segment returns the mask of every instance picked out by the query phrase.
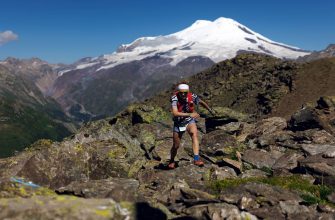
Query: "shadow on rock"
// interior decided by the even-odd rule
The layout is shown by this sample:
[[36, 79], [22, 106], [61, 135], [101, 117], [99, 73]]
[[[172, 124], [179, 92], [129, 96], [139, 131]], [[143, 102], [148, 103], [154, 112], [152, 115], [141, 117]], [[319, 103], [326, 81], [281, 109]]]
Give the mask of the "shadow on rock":
[[166, 214], [159, 209], [151, 207], [148, 203], [142, 202], [136, 204], [136, 220], [166, 220], [167, 218]]
[[182, 217], [178, 217], [171, 220], [198, 220], [198, 218], [197, 218], [186, 216]]
[[[159, 170], [170, 170], [172, 169], [168, 167], [168, 163], [161, 163], [159, 164], [155, 166], [154, 165], [154, 169]], [[175, 168], [178, 168], [179, 167], [178, 162], [175, 162], [176, 166], [175, 164]]]

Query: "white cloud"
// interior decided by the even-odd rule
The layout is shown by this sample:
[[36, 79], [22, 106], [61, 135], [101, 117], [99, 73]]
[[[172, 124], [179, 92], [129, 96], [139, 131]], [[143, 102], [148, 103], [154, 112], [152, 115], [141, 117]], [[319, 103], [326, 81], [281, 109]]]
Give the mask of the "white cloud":
[[9, 30], [2, 32], [0, 32], [0, 46], [11, 41], [16, 40], [18, 39], [18, 35]]

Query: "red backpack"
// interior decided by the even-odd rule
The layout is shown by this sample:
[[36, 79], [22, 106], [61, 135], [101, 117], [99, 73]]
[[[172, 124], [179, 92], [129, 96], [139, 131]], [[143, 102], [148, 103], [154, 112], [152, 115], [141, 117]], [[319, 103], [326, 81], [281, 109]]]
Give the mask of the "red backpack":
[[[187, 94], [187, 102], [189, 106], [189, 112], [187, 113], [190, 113], [194, 112], [194, 104], [192, 96], [192, 94], [193, 93], [189, 92]], [[177, 105], [178, 111], [181, 112], [183, 111], [183, 106], [178, 100]], [[177, 92], [174, 94], [177, 95], [178, 98], [178, 92]]]

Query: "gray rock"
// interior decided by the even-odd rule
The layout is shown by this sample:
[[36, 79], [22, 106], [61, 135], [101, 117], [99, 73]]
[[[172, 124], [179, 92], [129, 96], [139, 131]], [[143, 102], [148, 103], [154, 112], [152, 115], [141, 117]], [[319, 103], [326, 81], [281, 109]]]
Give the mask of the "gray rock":
[[287, 152], [289, 153], [286, 153], [279, 158], [278, 159], [272, 167], [272, 169], [284, 169], [291, 170], [297, 167], [298, 165], [298, 159], [303, 157], [303, 155], [301, 154], [291, 152]]
[[325, 176], [335, 176], [335, 158], [324, 158], [321, 153], [316, 155], [310, 156], [304, 159], [299, 161], [300, 167], [306, 168], [308, 170], [313, 174]]
[[126, 201], [133, 202], [138, 200], [139, 196], [137, 193], [139, 187], [139, 183], [136, 179], [116, 178], [109, 178], [111, 179], [98, 180], [94, 180], [83, 182], [75, 181], [64, 187], [61, 187], [55, 191], [59, 194], [67, 194], [74, 195], [86, 198], [111, 198], [117, 202]]
[[249, 212], [261, 219], [269, 219], [284, 220], [286, 219], [284, 215], [282, 213], [279, 207], [280, 206], [262, 206], [261, 208], [249, 210]]
[[20, 219], [24, 220], [33, 219], [64, 219], [83, 220], [96, 219], [101, 220], [106, 219], [135, 219], [135, 214], [130, 210], [136, 208], [135, 204], [129, 203], [128, 208], [110, 199], [87, 199], [70, 196], [47, 197], [39, 196], [30, 198], [21, 198], [0, 199], [0, 219]]
[[316, 128], [322, 128], [320, 121], [316, 112], [314, 109], [308, 106], [306, 106], [294, 114], [292, 116], [289, 122], [289, 128], [294, 131], [300, 130], [306, 130]]
[[240, 133], [243, 128], [243, 124], [240, 122], [232, 122], [225, 125], [215, 127], [220, 130], [222, 130], [226, 132], [231, 135], [235, 134]]
[[268, 175], [269, 174], [261, 170], [257, 169], [250, 169], [252, 170], [247, 170], [242, 173], [241, 178], [245, 178], [258, 177], [267, 177]]
[[290, 201], [290, 200], [288, 201], [280, 201], [279, 204], [280, 207], [283, 213], [283, 214], [288, 215], [297, 214], [301, 214], [305, 213], [310, 211], [309, 210], [306, 206], [302, 205], [299, 205], [298, 201], [292, 200], [294, 201]]
[[242, 160], [249, 163], [253, 165], [259, 169], [265, 167], [271, 168], [274, 164], [275, 164], [276, 160], [282, 156], [282, 153], [281, 153], [277, 151], [273, 151], [269, 152], [260, 150], [247, 150], [243, 153]]
[[333, 193], [327, 196], [327, 198], [330, 202], [335, 203], [335, 194], [333, 191]]
[[260, 207], [260, 204], [257, 203], [254, 198], [250, 198], [250, 197], [243, 196], [238, 202], [238, 207], [242, 210], [246, 210], [255, 209]]
[[242, 220], [244, 219], [257, 220], [257, 217], [247, 212], [241, 212], [238, 207], [235, 206], [230, 204], [221, 203], [219, 204], [213, 204], [194, 206], [185, 210], [185, 214], [187, 214], [190, 216], [200, 219], [204, 219], [204, 216], [208, 216], [209, 218], [214, 220], [227, 219], [231, 219]]
[[257, 135], [271, 134], [277, 131], [281, 131], [285, 129], [287, 127], [287, 123], [285, 119], [284, 118], [276, 117], [270, 117], [272, 118], [268, 118], [261, 120], [262, 121], [256, 123], [256, 127], [255, 132]]
[[304, 144], [300, 146], [302, 147], [302, 149], [309, 155], [314, 155], [321, 154], [330, 155], [327, 157], [332, 157], [334, 156], [331, 156], [335, 154], [335, 144]]
[[228, 147], [233, 147], [237, 146], [236, 139], [232, 136], [226, 133], [225, 131], [221, 130], [216, 130], [204, 135], [201, 142], [201, 149], [204, 154], [211, 155], [215, 155], [217, 151], [223, 148]]

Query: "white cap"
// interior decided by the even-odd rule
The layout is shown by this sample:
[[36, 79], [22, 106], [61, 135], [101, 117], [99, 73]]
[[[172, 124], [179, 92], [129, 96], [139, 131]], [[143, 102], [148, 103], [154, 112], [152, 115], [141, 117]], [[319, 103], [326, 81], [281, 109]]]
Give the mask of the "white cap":
[[189, 86], [186, 84], [179, 84], [177, 88], [179, 91], [189, 91]]

